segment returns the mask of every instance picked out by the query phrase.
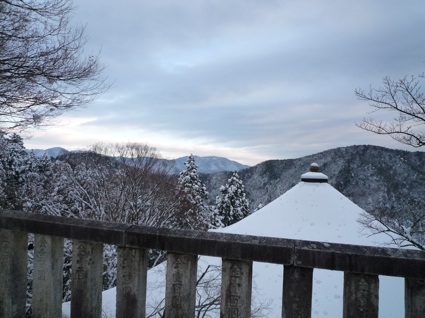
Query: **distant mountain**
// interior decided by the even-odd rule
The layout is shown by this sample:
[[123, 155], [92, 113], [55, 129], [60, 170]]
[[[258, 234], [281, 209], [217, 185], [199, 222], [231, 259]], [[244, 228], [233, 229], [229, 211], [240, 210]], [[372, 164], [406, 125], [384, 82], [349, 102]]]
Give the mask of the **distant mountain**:
[[[241, 169], [249, 168], [249, 166], [241, 164], [223, 157], [211, 156], [200, 157], [195, 155], [195, 162], [198, 167], [198, 173], [213, 173], [223, 171], [229, 171], [233, 172], [243, 170]], [[188, 157], [181, 157], [174, 160], [166, 160], [171, 168], [171, 173], [177, 174], [186, 169], [184, 164], [188, 159]]]
[[[206, 186], [210, 196], [211, 203], [215, 203], [215, 198], [219, 193], [220, 186], [225, 184], [234, 171], [238, 171], [239, 175], [244, 183], [251, 209], [255, 210], [260, 204], [265, 205], [277, 198], [298, 183], [302, 174], [308, 171], [311, 163], [315, 162], [320, 165], [320, 171], [329, 176], [329, 183], [363, 209], [369, 211], [381, 203], [387, 203], [394, 206], [404, 204], [406, 197], [421, 201], [425, 207], [425, 152], [412, 152], [367, 145], [341, 147], [296, 159], [274, 160], [266, 161], [252, 167], [246, 166], [226, 158], [213, 156], [205, 157], [194, 156], [202, 180]], [[56, 147], [44, 150], [34, 149], [36, 156], [45, 153], [54, 158], [67, 154], [76, 163], [84, 159], [84, 152], [68, 152], [65, 148]], [[169, 167], [171, 172], [177, 174], [185, 169], [184, 162], [188, 160], [186, 156], [172, 160], [164, 160]]]
[[59, 147], [52, 147], [54, 148], [44, 149], [27, 149], [27, 152], [33, 151], [35, 155], [40, 157], [46, 153], [47, 153], [47, 155], [53, 158], [55, 158], [61, 155], [68, 153], [69, 151], [63, 148]]
[[[197, 164], [199, 173], [212, 173], [224, 171], [239, 171], [243, 169], [250, 167], [223, 157], [211, 156], [200, 157], [200, 156], [195, 156], [195, 163]], [[27, 152], [33, 151], [36, 156], [41, 156], [45, 153], [51, 157], [54, 158], [67, 154], [70, 155], [72, 154], [73, 160], [79, 160], [75, 157], [84, 156], [85, 152], [73, 151], [71, 152], [63, 148], [59, 147], [53, 147], [55, 148], [44, 149], [28, 149]], [[182, 157], [172, 160], [164, 159], [160, 159], [160, 161], [165, 163], [170, 170], [170, 173], [174, 174], [178, 174], [185, 169], [184, 161], [185, 163], [189, 157]]]
[[[298, 183], [302, 174], [308, 171], [310, 165], [314, 162], [320, 165], [320, 171], [329, 176], [329, 183], [359, 206], [367, 211], [382, 203], [387, 203], [394, 206], [405, 204], [404, 200], [408, 198], [418, 200], [425, 206], [425, 152], [413, 152], [389, 149], [382, 147], [366, 145], [336, 148], [297, 159], [277, 160], [270, 160], [240, 171], [239, 175], [244, 183], [246, 192], [250, 203], [251, 209], [255, 209], [259, 204], [265, 205], [277, 198]], [[231, 174], [226, 171], [201, 176], [209, 192], [213, 202], [220, 186], [226, 183]]]

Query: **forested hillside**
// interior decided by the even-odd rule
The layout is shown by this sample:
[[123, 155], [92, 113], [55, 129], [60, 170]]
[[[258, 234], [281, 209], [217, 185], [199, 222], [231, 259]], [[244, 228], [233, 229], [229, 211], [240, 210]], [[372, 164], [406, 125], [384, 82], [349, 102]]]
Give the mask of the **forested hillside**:
[[[322, 172], [329, 177], [329, 183], [361, 207], [367, 211], [382, 203], [389, 203], [396, 206], [412, 199], [416, 201], [425, 202], [424, 196], [425, 186], [425, 152], [413, 152], [394, 150], [376, 146], [363, 145], [338, 148], [296, 159], [278, 160], [269, 160], [252, 167], [238, 172], [244, 183], [251, 209], [255, 210], [259, 204], [265, 205], [280, 196], [300, 181], [301, 175], [308, 171], [311, 163], [315, 162], [319, 164]], [[231, 173], [222, 172], [202, 176], [212, 198], [214, 198], [220, 186], [230, 177]]]

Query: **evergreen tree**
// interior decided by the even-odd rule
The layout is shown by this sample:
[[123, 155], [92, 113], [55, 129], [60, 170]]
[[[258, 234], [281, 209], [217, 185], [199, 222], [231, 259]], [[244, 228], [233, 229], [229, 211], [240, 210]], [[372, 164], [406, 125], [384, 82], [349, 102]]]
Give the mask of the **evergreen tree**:
[[221, 196], [217, 196], [216, 203], [216, 210], [215, 214], [217, 215], [214, 226], [219, 227], [228, 226], [241, 220], [250, 214], [249, 206], [244, 187], [243, 183], [238, 174], [235, 171], [232, 176], [228, 181], [228, 183], [220, 188]]
[[181, 211], [176, 222], [177, 227], [188, 229], [204, 230], [210, 228], [209, 215], [209, 209], [205, 202], [209, 196], [205, 186], [199, 177], [194, 156], [191, 154], [185, 163], [186, 169], [180, 173], [177, 187], [181, 205]]
[[[46, 154], [38, 158], [32, 151], [27, 156], [27, 171], [23, 178], [23, 184], [21, 188], [20, 195], [22, 199], [22, 210], [26, 212], [56, 215], [61, 215], [56, 212], [50, 210], [52, 205], [51, 202], [56, 200], [52, 191], [53, 174], [51, 158]], [[60, 206], [56, 209], [59, 210]]]
[[28, 156], [25, 150], [22, 139], [19, 135], [15, 134], [9, 135], [2, 131], [0, 131], [0, 170], [2, 173], [0, 176], [0, 207], [7, 209], [22, 209], [22, 199], [20, 195], [25, 180], [25, 176], [29, 170], [29, 163]]

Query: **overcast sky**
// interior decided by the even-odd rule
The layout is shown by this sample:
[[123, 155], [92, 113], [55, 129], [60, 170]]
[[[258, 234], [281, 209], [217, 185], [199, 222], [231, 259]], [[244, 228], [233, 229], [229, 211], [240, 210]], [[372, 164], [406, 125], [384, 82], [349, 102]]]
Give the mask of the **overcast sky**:
[[96, 142], [141, 142], [157, 148], [163, 157], [170, 159], [193, 154], [203, 156], [211, 155], [222, 156], [251, 165], [270, 159], [296, 158], [337, 147], [364, 144], [372, 144], [408, 150], [390, 138], [365, 132], [354, 126], [371, 110], [366, 103], [357, 100], [353, 90], [360, 88], [379, 87], [386, 74], [396, 79], [408, 74], [417, 75], [425, 70], [425, 0], [398, 1], [394, 0], [319, 1], [229, 0], [75, 0], [75, 22], [86, 25], [87, 53], [101, 51], [101, 60], [106, 66], [105, 74], [113, 84], [111, 89], [85, 108], [66, 113], [54, 121], [55, 126], [32, 132], [33, 137], [25, 142], [27, 148], [46, 148], [60, 146], [70, 150], [85, 148]]

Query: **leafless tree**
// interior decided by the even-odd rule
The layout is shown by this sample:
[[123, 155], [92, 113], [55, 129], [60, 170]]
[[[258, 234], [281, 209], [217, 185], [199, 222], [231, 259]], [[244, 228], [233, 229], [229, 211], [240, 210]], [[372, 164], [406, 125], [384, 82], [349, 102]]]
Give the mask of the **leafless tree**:
[[404, 203], [403, 207], [395, 208], [391, 208], [383, 206], [376, 207], [369, 213], [365, 213], [360, 217], [359, 222], [371, 231], [373, 235], [382, 233], [388, 235], [390, 239], [390, 245], [394, 245], [398, 247], [413, 247], [425, 251], [425, 214], [422, 207], [413, 208], [410, 204]]
[[425, 133], [422, 126], [425, 125], [425, 96], [422, 88], [420, 84], [421, 80], [425, 78], [423, 73], [417, 76], [405, 77], [396, 81], [387, 76], [383, 80], [383, 86], [377, 89], [370, 87], [368, 91], [361, 89], [356, 89], [355, 94], [361, 100], [368, 101], [373, 109], [372, 112], [385, 111], [393, 112], [396, 115], [390, 120], [377, 120], [373, 118], [364, 118], [357, 126], [365, 130], [382, 135], [388, 135], [400, 143], [416, 147], [421, 147], [425, 145]]
[[86, 41], [84, 34], [84, 27], [72, 27], [70, 21], [73, 8], [70, 0], [0, 0], [0, 129], [15, 129], [22, 130], [35, 126], [46, 125], [49, 119], [57, 116], [68, 110], [84, 105], [91, 101], [100, 93], [106, 90], [108, 86], [101, 74], [103, 68], [99, 62], [99, 54], [85, 54], [84, 49]]
[[170, 223], [180, 209], [180, 204], [175, 195], [176, 182], [175, 178], [168, 173], [168, 169], [160, 159], [160, 155], [156, 148], [140, 143], [119, 143], [115, 144], [99, 143], [92, 146], [92, 151], [108, 158], [113, 158], [119, 163], [119, 169], [113, 173], [109, 181], [113, 185], [114, 189], [115, 205], [109, 209], [111, 214], [108, 218], [126, 223], [168, 227], [172, 226]]
[[[425, 95], [420, 83], [425, 77], [424, 73], [417, 76], [406, 76], [396, 81], [387, 76], [383, 81], [383, 86], [377, 89], [371, 87], [367, 92], [361, 89], [356, 89], [355, 94], [361, 100], [368, 101], [374, 112], [387, 111], [396, 114], [391, 120], [376, 120], [372, 118], [364, 118], [357, 126], [365, 130], [382, 135], [388, 135], [398, 142], [417, 148], [425, 146], [425, 133], [424, 129], [425, 121]], [[417, 203], [413, 205], [406, 200], [395, 207], [388, 207], [384, 205], [376, 207], [368, 214], [363, 216], [359, 221], [373, 233], [385, 233], [391, 237], [392, 243], [400, 247], [412, 246], [424, 250], [425, 246], [425, 210], [424, 203]], [[415, 200], [411, 195], [406, 194], [406, 199]]]

